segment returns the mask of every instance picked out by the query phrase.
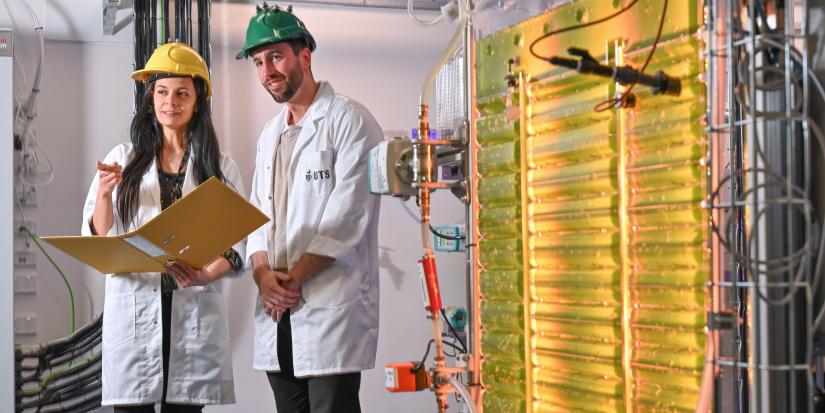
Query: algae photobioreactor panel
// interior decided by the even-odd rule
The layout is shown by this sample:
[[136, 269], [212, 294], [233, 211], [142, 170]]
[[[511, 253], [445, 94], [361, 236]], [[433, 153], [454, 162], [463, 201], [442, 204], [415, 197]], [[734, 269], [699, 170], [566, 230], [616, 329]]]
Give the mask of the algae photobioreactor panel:
[[[610, 15], [628, 2], [589, 0], [573, 2], [479, 40], [476, 49], [477, 140], [479, 264], [483, 407], [485, 412], [567, 412], [694, 411], [705, 354], [705, 313], [708, 300], [705, 284], [710, 279], [709, 220], [703, 203], [707, 196], [704, 70], [701, 5], [694, 1], [670, 1], [660, 42], [645, 74], [661, 70], [682, 80], [681, 96], [652, 95], [648, 87], [636, 86], [636, 107], [595, 112], [593, 106], [624, 90], [609, 79], [579, 74], [532, 57], [527, 48], [540, 34]], [[537, 54], [567, 56], [567, 47], [586, 48], [599, 62], [641, 67], [655, 39], [664, 1], [640, 0], [631, 10], [607, 22], [550, 37], [537, 45]], [[506, 78], [509, 59], [516, 59], [515, 74], [524, 80], [509, 93]]]

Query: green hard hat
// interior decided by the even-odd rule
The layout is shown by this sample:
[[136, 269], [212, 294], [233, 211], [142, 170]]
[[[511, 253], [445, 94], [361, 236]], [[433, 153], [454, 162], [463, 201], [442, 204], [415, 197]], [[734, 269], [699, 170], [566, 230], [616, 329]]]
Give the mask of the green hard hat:
[[304, 39], [310, 51], [314, 51], [316, 47], [315, 40], [309, 32], [303, 22], [292, 13], [292, 5], [283, 10], [278, 6], [271, 7], [265, 3], [261, 6], [256, 6], [256, 15], [251, 18], [247, 30], [244, 45], [235, 58], [240, 59], [248, 57], [252, 50], [260, 46], [292, 39]]

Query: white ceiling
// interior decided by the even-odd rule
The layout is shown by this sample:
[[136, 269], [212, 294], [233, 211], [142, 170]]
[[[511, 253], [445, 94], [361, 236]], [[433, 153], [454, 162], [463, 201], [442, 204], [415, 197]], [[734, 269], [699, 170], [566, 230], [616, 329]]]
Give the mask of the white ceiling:
[[[431, 27], [420, 27], [414, 24], [407, 15], [405, 10], [301, 4], [295, 4], [295, 12], [306, 24], [318, 42], [319, 49], [360, 50], [390, 50], [417, 55], [424, 51], [445, 47], [455, 28], [455, 23], [444, 23]], [[102, 0], [0, 0], [0, 27], [13, 25], [18, 29], [30, 29], [34, 25], [19, 5], [18, 1], [28, 1], [43, 23], [47, 40], [83, 42], [108, 42], [131, 43], [133, 39], [131, 20], [132, 8], [128, 7], [118, 11], [115, 35], [107, 36], [102, 33]], [[254, 12], [253, 4], [240, 4], [235, 0], [231, 3], [215, 0], [213, 4], [211, 24], [212, 48], [238, 48], [242, 44], [246, 24]], [[418, 11], [421, 18], [431, 18], [435, 16], [432, 12]], [[132, 3], [127, 0], [120, 3]]]

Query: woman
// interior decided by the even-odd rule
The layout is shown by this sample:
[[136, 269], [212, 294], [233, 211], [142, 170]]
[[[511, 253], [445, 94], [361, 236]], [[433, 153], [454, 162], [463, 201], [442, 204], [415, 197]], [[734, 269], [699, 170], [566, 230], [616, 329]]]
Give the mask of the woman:
[[[166, 266], [166, 272], [121, 274], [107, 277], [103, 327], [103, 405], [115, 405], [114, 412], [154, 412], [154, 403], [161, 402], [161, 412], [202, 412], [203, 405], [234, 403], [234, 387], [224, 300], [214, 280], [242, 270], [243, 243], [239, 243], [199, 271], [181, 261]], [[220, 178], [240, 193], [244, 192], [238, 168], [228, 157], [221, 155], [210, 115], [211, 84], [205, 62], [195, 51], [183, 44], [172, 43], [157, 47], [144, 69], [132, 73], [132, 79], [147, 82], [147, 90], [131, 124], [131, 142], [116, 146], [97, 167], [98, 171], [87, 196], [83, 218], [83, 235], [114, 235], [132, 230], [147, 222], [181, 197], [212, 176]]]

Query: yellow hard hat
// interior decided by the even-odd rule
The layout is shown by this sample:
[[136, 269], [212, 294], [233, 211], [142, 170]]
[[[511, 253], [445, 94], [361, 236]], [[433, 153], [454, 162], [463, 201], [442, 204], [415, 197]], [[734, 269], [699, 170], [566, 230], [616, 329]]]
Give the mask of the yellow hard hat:
[[131, 76], [134, 80], [146, 82], [151, 75], [156, 74], [167, 74], [196, 77], [202, 78], [205, 82], [207, 90], [207, 98], [211, 96], [211, 85], [208, 68], [204, 60], [197, 52], [187, 45], [182, 43], [168, 43], [160, 46], [155, 50], [149, 59], [144, 69], [133, 72]]

